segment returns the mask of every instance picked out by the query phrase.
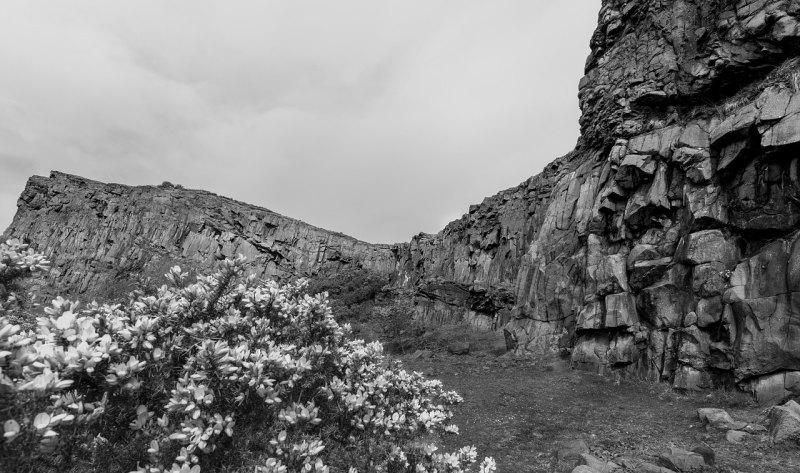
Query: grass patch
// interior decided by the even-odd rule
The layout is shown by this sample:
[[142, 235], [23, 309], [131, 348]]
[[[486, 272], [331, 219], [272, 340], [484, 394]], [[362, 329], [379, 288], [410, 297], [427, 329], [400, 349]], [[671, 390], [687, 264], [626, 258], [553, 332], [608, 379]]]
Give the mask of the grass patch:
[[730, 444], [725, 438], [725, 431], [707, 430], [696, 415], [699, 407], [724, 407], [735, 419], [751, 423], [763, 422], [762, 409], [749, 402], [746, 394], [719, 390], [683, 394], [672, 391], [667, 384], [628, 378], [617, 385], [611, 378], [569, 369], [567, 362], [554, 355], [533, 359], [517, 360], [507, 357], [484, 358], [469, 356], [439, 356], [429, 359], [405, 360], [406, 366], [435, 376], [443, 381], [448, 389], [458, 389], [466, 400], [456, 408], [454, 420], [461, 428], [461, 435], [454, 439], [446, 439], [445, 449], [449, 442], [475, 445], [481, 452], [494, 456], [498, 463], [498, 472], [570, 473], [575, 465], [557, 461], [554, 454], [559, 442], [580, 439], [587, 443], [593, 455], [620, 463], [623, 458], [653, 461], [670, 446], [688, 448], [704, 444], [716, 451], [717, 465], [702, 471], [707, 473], [758, 472], [793, 473], [800, 470], [800, 460], [795, 446], [778, 445], [771, 447], [765, 435], [752, 436], [739, 445]]

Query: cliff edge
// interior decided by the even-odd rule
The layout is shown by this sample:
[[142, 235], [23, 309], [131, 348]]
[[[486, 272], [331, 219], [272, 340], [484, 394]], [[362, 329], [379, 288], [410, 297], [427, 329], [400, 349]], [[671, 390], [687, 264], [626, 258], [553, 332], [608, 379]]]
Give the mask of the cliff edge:
[[125, 294], [138, 279], [150, 277], [158, 278], [173, 265], [199, 270], [208, 269], [218, 260], [242, 254], [247, 258], [252, 272], [262, 277], [284, 279], [334, 273], [349, 268], [366, 268], [385, 275], [394, 272], [395, 248], [391, 245], [373, 245], [339, 233], [328, 231], [256, 206], [243, 203], [202, 190], [191, 190], [165, 183], [160, 186], [130, 186], [103, 183], [59, 172], [52, 172], [49, 177], [32, 176], [18, 201], [18, 211], [5, 236], [29, 240], [54, 263], [46, 281], [48, 290], [74, 295], [108, 296]]

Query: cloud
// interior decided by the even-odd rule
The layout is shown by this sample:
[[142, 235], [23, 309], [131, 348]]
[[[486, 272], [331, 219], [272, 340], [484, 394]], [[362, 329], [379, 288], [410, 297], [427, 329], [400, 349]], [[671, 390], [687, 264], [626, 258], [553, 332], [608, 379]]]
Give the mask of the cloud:
[[192, 188], [203, 188], [372, 242], [405, 241], [420, 231], [434, 232], [488, 195], [521, 182], [573, 147], [578, 134], [577, 86], [600, 4], [598, 0], [524, 1], [413, 0], [377, 2], [373, 0], [220, 2], [201, 0], [119, 2], [89, 0], [70, 2], [9, 1], [0, 20], [0, 57], [5, 69], [0, 79], [0, 228], [11, 221], [17, 197], [30, 173], [47, 174], [51, 168], [99, 180], [138, 185], [168, 180]]

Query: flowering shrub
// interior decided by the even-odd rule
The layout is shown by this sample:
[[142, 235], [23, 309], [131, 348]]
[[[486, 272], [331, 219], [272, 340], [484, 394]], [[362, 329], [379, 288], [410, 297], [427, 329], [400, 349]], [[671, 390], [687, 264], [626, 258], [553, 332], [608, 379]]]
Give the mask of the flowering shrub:
[[[59, 470], [76, 461], [89, 469], [126, 469], [144, 473], [169, 472], [195, 473], [224, 465], [267, 473], [296, 472], [461, 472], [477, 462], [474, 446], [451, 453], [436, 453], [436, 447], [419, 440], [428, 433], [457, 433], [448, 407], [462, 400], [456, 393], [445, 391], [439, 381], [426, 379], [419, 373], [410, 373], [383, 357], [381, 344], [347, 339], [348, 326], [340, 326], [333, 318], [324, 293], [313, 297], [304, 293], [305, 281], [284, 285], [243, 276], [243, 258], [224, 261], [216, 275], [200, 276], [192, 284], [178, 266], [166, 274], [170, 283], [151, 296], [135, 291], [125, 305], [78, 304], [58, 297], [38, 320], [37, 329], [25, 331], [0, 316], [0, 420], [3, 436], [0, 446], [0, 470], [9, 471], [28, 459], [36, 471], [57, 463]], [[17, 247], [4, 268], [16, 267], [19, 260], [36, 269], [47, 263], [32, 256], [18, 258], [26, 249]], [[478, 467], [481, 472], [494, 471], [494, 462], [487, 457]]]
[[14, 280], [22, 276], [35, 272], [49, 269], [49, 263], [44, 256], [35, 252], [26, 245], [15, 239], [12, 239], [5, 242], [0, 242], [0, 317], [16, 306], [18, 301], [18, 296], [11, 291]]

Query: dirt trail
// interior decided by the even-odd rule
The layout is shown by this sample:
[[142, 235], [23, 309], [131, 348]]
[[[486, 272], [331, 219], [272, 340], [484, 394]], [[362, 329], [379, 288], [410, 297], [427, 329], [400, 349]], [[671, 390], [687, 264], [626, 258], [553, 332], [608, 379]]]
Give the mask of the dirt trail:
[[766, 435], [752, 436], [740, 444], [730, 444], [725, 437], [725, 431], [706, 430], [697, 417], [696, 410], [701, 407], [718, 407], [726, 409], [735, 419], [748, 422], [764, 422], [764, 408], [754, 405], [742, 396], [735, 396], [722, 392], [703, 393], [684, 396], [672, 392], [663, 384], [628, 379], [619, 384], [606, 377], [572, 370], [561, 360], [517, 361], [505, 358], [438, 355], [428, 360], [404, 358], [405, 367], [441, 380], [447, 388], [457, 390], [466, 401], [457, 407], [454, 421], [460, 427], [461, 435], [445, 438], [445, 447], [449, 450], [465, 445], [476, 445], [480, 456], [495, 456], [499, 473], [538, 472], [571, 472], [571, 465], [557, 462], [553, 453], [559, 441], [581, 439], [589, 445], [592, 454], [608, 460], [618, 460], [623, 457], [653, 461], [656, 456], [672, 446], [688, 449], [698, 445], [709, 446], [716, 454], [716, 466], [702, 471], [733, 473], [800, 473], [800, 446], [770, 446]]

